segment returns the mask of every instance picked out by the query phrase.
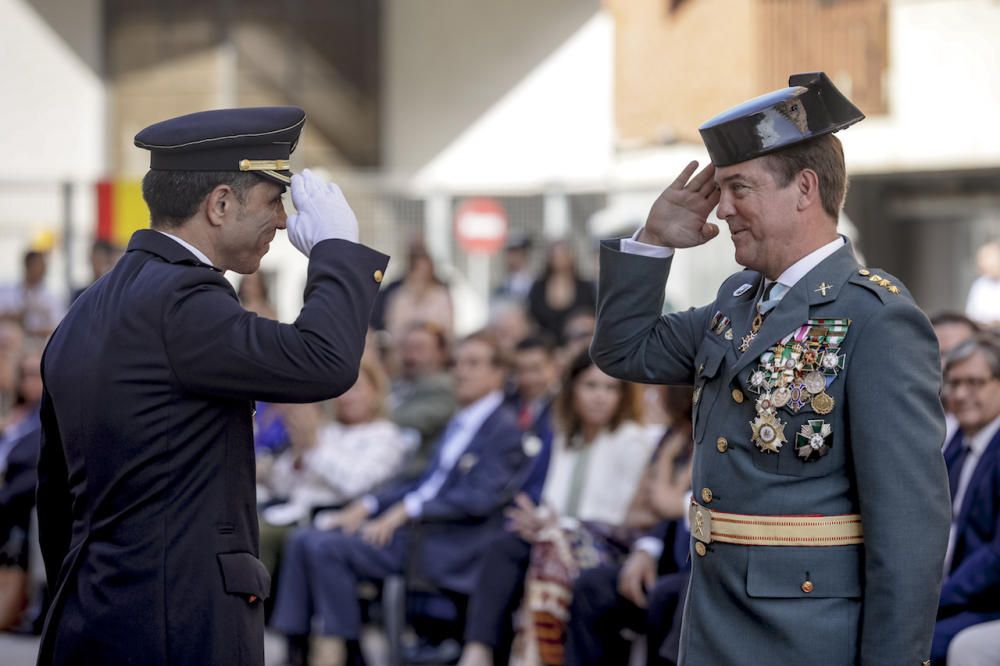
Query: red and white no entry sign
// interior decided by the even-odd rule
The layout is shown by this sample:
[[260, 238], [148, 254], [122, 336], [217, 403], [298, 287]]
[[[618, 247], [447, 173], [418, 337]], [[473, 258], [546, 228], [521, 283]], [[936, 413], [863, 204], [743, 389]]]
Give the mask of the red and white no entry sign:
[[502, 205], [495, 198], [467, 198], [458, 207], [455, 214], [455, 232], [460, 246], [465, 252], [490, 255], [496, 253], [503, 247], [506, 240], [508, 225], [506, 213]]

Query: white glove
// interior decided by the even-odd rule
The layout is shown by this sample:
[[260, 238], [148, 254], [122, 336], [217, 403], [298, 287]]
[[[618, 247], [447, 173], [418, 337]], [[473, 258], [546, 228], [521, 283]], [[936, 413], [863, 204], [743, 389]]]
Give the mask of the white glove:
[[324, 183], [307, 168], [302, 173], [293, 175], [291, 181], [291, 195], [297, 212], [288, 217], [286, 223], [288, 237], [292, 244], [307, 257], [315, 245], [321, 241], [329, 239], [341, 239], [358, 243], [358, 224], [357, 219], [339, 187], [333, 183]]

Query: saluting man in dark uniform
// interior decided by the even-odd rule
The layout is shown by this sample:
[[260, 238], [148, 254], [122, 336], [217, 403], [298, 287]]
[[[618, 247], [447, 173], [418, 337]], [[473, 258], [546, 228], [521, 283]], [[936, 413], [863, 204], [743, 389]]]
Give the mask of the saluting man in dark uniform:
[[[682, 628], [680, 662], [698, 666], [741, 664], [920, 664], [928, 659], [949, 525], [948, 481], [940, 449], [944, 433], [937, 345], [930, 324], [900, 282], [883, 271], [859, 266], [848, 241], [835, 232], [847, 182], [842, 147], [833, 133], [864, 118], [822, 73], [791, 76], [788, 87], [754, 99], [707, 122], [700, 130], [713, 163], [696, 175], [692, 162], [653, 204], [645, 225], [633, 238], [603, 243], [594, 360], [608, 373], [631, 381], [694, 385], [694, 456], [690, 518], [692, 568]], [[726, 279], [711, 305], [660, 316], [673, 250], [704, 244], [720, 232], [707, 218], [714, 207], [729, 227], [737, 261], [748, 269]]]
[[[371, 307], [388, 258], [358, 243], [358, 222], [339, 189], [310, 174], [291, 175], [288, 162], [306, 118], [295, 106], [205, 111], [157, 123], [136, 135], [135, 145], [151, 151], [151, 167], [142, 184], [151, 215], [151, 229], [135, 232], [121, 261], [76, 301], [52, 337], [44, 356], [43, 441], [39, 465], [38, 511], [42, 551], [53, 599], [43, 633], [38, 664], [263, 664], [263, 605], [271, 583], [258, 555], [252, 422], [254, 400], [309, 403], [338, 395], [355, 383]], [[293, 245], [310, 259], [304, 306], [293, 325], [267, 320], [243, 309], [223, 272], [253, 273], [278, 229], [286, 229]], [[288, 184], [298, 213], [286, 219], [281, 197]]]

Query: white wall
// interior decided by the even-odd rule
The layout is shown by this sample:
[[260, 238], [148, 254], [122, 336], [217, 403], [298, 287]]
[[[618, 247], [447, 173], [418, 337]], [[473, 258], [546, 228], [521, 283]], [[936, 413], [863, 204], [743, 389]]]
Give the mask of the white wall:
[[388, 0], [385, 5], [384, 137], [384, 166], [390, 174], [403, 176], [422, 189], [445, 188], [472, 189], [530, 187], [604, 177], [611, 161], [613, 130], [613, 24], [597, 0], [514, 0], [502, 3], [489, 0]]
[[[4, 102], [0, 109], [0, 124], [6, 129], [0, 133], [0, 173], [0, 283], [15, 280], [20, 276], [20, 255], [35, 235], [48, 231], [62, 234], [63, 213], [60, 182], [67, 181], [90, 183], [102, 176], [105, 168], [105, 91], [97, 68], [101, 51], [101, 0], [77, 0], [70, 2], [0, 0], [0, 86]], [[73, 200], [73, 214], [80, 230], [90, 231], [93, 221], [93, 200], [89, 191], [81, 191]], [[57, 252], [50, 263], [49, 283], [55, 290], [63, 291], [63, 257]], [[89, 236], [83, 235], [77, 242], [81, 281], [86, 275], [85, 259]]]
[[869, 118], [842, 134], [852, 172], [887, 172], [958, 168], [993, 167], [1000, 163], [1000, 133], [994, 130], [1000, 105], [1000, 39], [1000, 4], [994, 0], [895, 0], [889, 4], [890, 46], [888, 84], [890, 111], [888, 116]]

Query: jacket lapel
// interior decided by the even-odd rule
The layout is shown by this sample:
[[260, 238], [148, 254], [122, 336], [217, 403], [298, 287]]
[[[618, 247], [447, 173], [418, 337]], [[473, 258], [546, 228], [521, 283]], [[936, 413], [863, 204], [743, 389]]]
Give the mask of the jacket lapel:
[[952, 561], [953, 565], [958, 562], [960, 553], [959, 549], [963, 544], [963, 534], [966, 528], [977, 487], [981, 485], [985, 477], [993, 472], [1000, 450], [1000, 431], [998, 431], [981, 455], [969, 480], [955, 524], [956, 534], [956, 540], [954, 556]]

